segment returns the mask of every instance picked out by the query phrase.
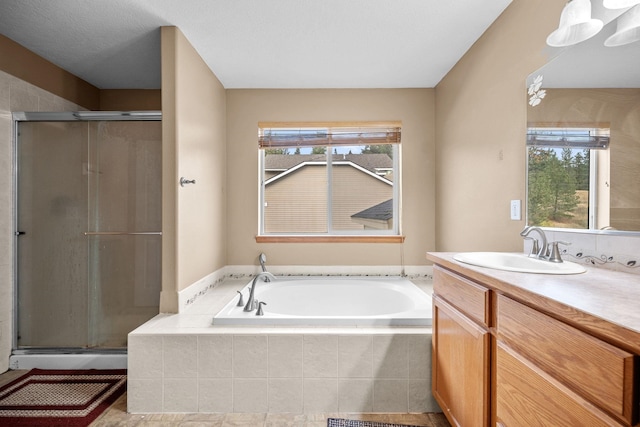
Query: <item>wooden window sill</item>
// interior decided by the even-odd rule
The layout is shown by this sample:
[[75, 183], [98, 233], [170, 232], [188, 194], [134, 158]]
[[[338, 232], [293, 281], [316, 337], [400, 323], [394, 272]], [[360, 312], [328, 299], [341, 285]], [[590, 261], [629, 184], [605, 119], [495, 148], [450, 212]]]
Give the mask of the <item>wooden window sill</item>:
[[405, 236], [390, 235], [370, 236], [359, 235], [329, 236], [260, 236], [256, 236], [256, 243], [404, 243]]

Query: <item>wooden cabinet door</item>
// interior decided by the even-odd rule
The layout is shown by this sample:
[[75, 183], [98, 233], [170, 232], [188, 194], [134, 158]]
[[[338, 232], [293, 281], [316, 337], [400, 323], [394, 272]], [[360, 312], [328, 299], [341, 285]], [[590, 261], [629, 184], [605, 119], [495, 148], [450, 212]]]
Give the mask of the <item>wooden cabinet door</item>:
[[465, 316], [438, 296], [434, 296], [433, 368], [432, 389], [434, 396], [452, 425], [464, 427], [487, 427], [489, 423], [489, 388], [490, 384], [489, 371], [490, 358], [489, 353], [490, 335], [487, 330]]

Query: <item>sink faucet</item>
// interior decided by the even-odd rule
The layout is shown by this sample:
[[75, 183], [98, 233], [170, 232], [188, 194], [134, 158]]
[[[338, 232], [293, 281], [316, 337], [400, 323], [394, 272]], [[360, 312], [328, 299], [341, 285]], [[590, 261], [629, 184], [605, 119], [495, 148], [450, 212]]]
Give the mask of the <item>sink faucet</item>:
[[[546, 256], [547, 246], [547, 240], [546, 236], [544, 232], [540, 227], [534, 226], [527, 226], [521, 231], [520, 235], [526, 239], [530, 239], [534, 240], [534, 243], [531, 255], [541, 259]], [[528, 237], [530, 233], [534, 231], [538, 233], [540, 237], [540, 242], [536, 239], [532, 237]]]
[[257, 281], [261, 276], [265, 282], [268, 278], [276, 281], [276, 278], [270, 273], [265, 271], [257, 274], [254, 278], [251, 285], [248, 300], [243, 310], [243, 311], [247, 312], [251, 312], [255, 309], [254, 304], [254, 293]]

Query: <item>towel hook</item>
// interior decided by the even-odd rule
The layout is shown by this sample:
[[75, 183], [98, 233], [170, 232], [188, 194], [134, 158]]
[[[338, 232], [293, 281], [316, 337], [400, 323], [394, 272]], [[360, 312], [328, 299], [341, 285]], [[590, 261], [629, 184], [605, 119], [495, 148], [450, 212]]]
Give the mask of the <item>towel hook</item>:
[[183, 177], [181, 177], [180, 180], [180, 186], [184, 187], [184, 185], [189, 184], [196, 184], [196, 180], [195, 179], [189, 180]]

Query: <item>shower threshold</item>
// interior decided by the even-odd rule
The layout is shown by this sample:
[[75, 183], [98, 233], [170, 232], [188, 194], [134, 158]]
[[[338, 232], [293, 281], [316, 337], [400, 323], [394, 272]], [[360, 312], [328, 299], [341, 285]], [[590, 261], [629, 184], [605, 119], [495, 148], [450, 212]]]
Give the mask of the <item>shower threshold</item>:
[[38, 368], [43, 369], [127, 369], [127, 349], [107, 350], [51, 349], [46, 350], [14, 350], [9, 360], [9, 368], [13, 370]]

